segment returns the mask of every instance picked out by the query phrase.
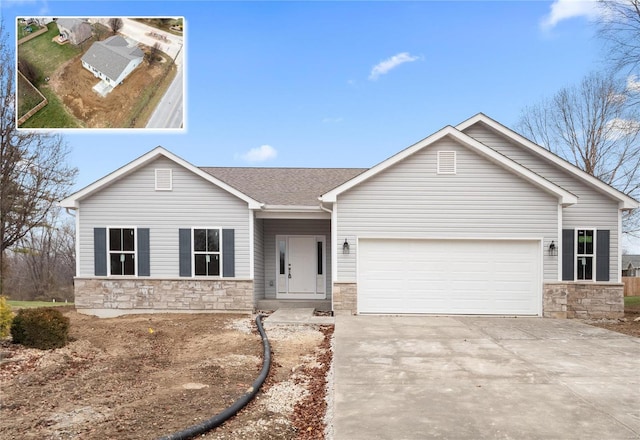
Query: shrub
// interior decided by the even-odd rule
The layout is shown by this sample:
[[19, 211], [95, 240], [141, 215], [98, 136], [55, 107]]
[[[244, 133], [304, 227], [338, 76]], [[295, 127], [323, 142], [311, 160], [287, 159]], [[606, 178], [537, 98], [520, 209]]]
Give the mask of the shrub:
[[25, 346], [44, 350], [63, 347], [67, 344], [70, 323], [69, 318], [63, 316], [61, 312], [53, 308], [35, 308], [31, 309], [21, 309], [14, 318], [11, 327], [11, 333], [14, 343], [21, 344]]
[[0, 296], [0, 338], [4, 338], [10, 334], [10, 329], [13, 318], [13, 314], [10, 305], [6, 301], [5, 297]]

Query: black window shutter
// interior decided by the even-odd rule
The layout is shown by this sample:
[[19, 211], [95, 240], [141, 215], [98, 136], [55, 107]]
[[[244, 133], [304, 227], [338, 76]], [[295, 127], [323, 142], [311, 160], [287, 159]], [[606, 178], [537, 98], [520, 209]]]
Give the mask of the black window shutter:
[[575, 280], [574, 269], [575, 262], [574, 247], [574, 229], [562, 229], [562, 280], [571, 281]]
[[223, 271], [223, 277], [235, 277], [235, 235], [233, 229], [223, 229], [222, 234], [222, 245]]
[[107, 253], [106, 232], [106, 228], [94, 228], [94, 272], [95, 276], [107, 276]]
[[191, 277], [191, 229], [179, 229], [179, 276], [184, 277]]
[[609, 273], [610, 259], [610, 230], [597, 230], [596, 241], [596, 281], [610, 281]]
[[149, 228], [137, 228], [137, 239], [138, 267], [138, 276], [150, 276], [150, 256], [149, 233]]

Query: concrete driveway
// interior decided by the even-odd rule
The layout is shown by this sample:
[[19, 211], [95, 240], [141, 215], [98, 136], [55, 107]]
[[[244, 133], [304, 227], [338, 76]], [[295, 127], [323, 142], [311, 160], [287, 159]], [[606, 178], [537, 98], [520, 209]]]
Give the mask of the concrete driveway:
[[379, 439], [640, 439], [640, 339], [586, 325], [577, 321], [529, 318], [341, 316], [336, 318], [334, 348], [334, 397], [333, 432], [335, 440]]

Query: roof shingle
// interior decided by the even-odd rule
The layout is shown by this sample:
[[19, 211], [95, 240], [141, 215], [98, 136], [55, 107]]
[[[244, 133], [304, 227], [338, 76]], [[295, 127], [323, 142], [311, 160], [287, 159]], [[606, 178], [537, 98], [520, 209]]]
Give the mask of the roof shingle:
[[319, 206], [318, 197], [361, 173], [367, 170], [363, 168], [264, 168], [242, 167], [199, 167], [204, 171], [242, 192], [250, 197], [267, 205], [290, 206]]

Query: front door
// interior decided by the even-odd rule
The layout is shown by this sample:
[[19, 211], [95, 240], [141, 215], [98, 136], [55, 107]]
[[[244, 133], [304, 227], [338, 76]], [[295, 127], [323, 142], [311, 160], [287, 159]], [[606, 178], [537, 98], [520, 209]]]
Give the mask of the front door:
[[323, 236], [308, 236], [278, 236], [276, 240], [277, 244], [277, 274], [278, 284], [277, 288], [278, 298], [303, 299], [317, 299], [325, 297], [325, 240]]

